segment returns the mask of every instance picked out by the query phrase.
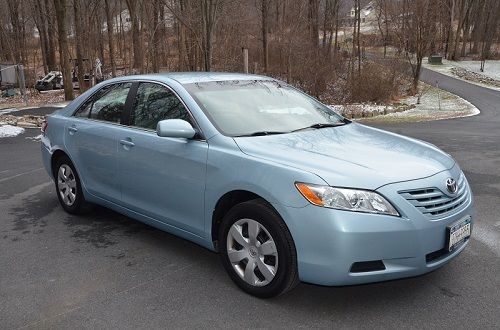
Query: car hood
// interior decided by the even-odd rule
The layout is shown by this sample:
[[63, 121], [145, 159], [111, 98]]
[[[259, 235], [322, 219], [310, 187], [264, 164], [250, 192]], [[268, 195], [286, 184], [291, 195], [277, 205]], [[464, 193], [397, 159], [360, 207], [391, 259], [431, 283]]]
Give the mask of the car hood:
[[286, 134], [262, 136], [258, 137], [240, 137], [234, 138], [241, 151], [248, 155], [261, 158], [297, 168], [313, 173], [319, 176], [331, 186], [350, 187], [369, 189], [376, 189], [386, 184], [428, 177], [444, 170], [451, 169], [455, 162], [450, 156], [431, 144], [396, 134], [354, 123], [343, 126], [309, 130]]

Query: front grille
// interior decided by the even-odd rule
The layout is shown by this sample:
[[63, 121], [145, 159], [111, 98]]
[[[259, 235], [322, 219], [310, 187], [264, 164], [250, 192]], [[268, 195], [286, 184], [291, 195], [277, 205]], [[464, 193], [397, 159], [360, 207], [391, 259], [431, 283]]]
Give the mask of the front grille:
[[417, 189], [399, 192], [401, 195], [425, 215], [430, 217], [434, 217], [446, 215], [452, 211], [457, 210], [467, 202], [469, 194], [469, 191], [467, 187], [467, 183], [463, 174], [461, 174], [458, 181], [458, 190], [455, 196], [451, 197], [444, 193], [439, 189], [434, 187]]

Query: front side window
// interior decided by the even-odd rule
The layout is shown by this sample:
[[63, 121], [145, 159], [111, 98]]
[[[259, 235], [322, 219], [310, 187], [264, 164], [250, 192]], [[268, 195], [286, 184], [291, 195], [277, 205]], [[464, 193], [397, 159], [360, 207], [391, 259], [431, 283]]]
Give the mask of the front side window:
[[181, 119], [189, 122], [193, 124], [191, 119], [187, 110], [177, 96], [167, 88], [161, 85], [153, 83], [140, 83], [137, 92], [131, 114], [131, 121], [132, 125], [137, 127], [155, 130], [158, 122], [165, 119]]
[[75, 114], [76, 117], [84, 117], [121, 124], [123, 114], [127, 97], [132, 84], [130, 83], [120, 83], [106, 86], [99, 90], [96, 94], [83, 104]]

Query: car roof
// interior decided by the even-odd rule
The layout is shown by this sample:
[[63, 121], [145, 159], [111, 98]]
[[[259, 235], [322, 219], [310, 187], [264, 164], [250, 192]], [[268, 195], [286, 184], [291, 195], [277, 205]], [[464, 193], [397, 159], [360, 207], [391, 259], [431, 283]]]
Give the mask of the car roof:
[[206, 82], [217, 81], [248, 80], [274, 80], [273, 78], [259, 75], [249, 74], [236, 73], [222, 72], [166, 72], [150, 75], [152, 76], [169, 78], [175, 80], [181, 84], [185, 84]]

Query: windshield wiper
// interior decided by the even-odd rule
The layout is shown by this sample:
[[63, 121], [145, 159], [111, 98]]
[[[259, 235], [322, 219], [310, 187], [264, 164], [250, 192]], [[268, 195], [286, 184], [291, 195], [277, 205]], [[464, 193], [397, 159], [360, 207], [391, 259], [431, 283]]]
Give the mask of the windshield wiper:
[[309, 126], [297, 129], [292, 131], [293, 132], [295, 132], [313, 128], [316, 129], [331, 127], [343, 126], [344, 125], [348, 123], [349, 122], [341, 121], [343, 122], [331, 123], [319, 123], [313, 124]]
[[290, 132], [272, 131], [258, 131], [252, 133], [240, 135], [234, 136], [235, 137], [244, 137], [257, 136], [261, 136], [272, 135], [289, 133]]

